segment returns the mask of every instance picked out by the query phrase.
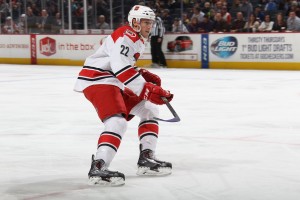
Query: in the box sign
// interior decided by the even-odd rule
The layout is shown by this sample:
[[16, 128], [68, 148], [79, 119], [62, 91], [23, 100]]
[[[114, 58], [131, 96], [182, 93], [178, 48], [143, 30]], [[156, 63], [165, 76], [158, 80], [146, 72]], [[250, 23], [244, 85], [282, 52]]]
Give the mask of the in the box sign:
[[40, 53], [46, 56], [50, 56], [56, 53], [56, 41], [53, 39], [49, 37], [47, 37], [40, 40]]

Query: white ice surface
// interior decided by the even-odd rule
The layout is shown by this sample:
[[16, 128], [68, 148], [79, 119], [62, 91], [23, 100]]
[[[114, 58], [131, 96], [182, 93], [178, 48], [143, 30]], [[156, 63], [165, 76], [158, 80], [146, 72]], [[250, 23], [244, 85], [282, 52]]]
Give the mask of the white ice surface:
[[[150, 69], [162, 77], [164, 88], [171, 90], [176, 95], [171, 103], [182, 119], [180, 123], [169, 123], [161, 122], [157, 156], [161, 159], [173, 162], [173, 174], [165, 177], [139, 177], [135, 175], [138, 152], [137, 126], [139, 122], [137, 118], [131, 121], [118, 152], [110, 168], [123, 172], [126, 176], [126, 184], [121, 187], [97, 187], [87, 185], [87, 175], [90, 165], [90, 157], [96, 150], [97, 141], [103, 127], [90, 103], [79, 93], [73, 92], [73, 86], [81, 67], [13, 65], [1, 65], [0, 72], [0, 200], [59, 200], [63, 199], [80, 200], [230, 200], [300, 200], [300, 71], [259, 71], [175, 69]], [[171, 113], [162, 105], [161, 110], [161, 118], [171, 118]]]

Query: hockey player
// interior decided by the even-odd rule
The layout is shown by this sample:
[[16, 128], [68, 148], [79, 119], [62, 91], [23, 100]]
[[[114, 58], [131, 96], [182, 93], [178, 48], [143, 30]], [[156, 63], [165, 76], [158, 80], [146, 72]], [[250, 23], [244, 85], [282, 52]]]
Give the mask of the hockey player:
[[96, 156], [92, 155], [92, 161], [90, 170], [88, 174], [91, 184], [110, 185], [121, 185], [125, 183], [125, 175], [116, 171], [110, 171], [108, 168], [114, 157], [118, 149], [127, 127], [127, 123], [133, 116], [137, 116], [141, 119], [138, 128], [138, 135], [140, 143], [140, 155], [137, 164], [138, 166], [137, 175], [165, 175], [171, 173], [172, 165], [171, 163], [158, 160], [155, 156], [155, 151], [157, 142], [159, 127], [158, 122], [152, 118], [157, 117], [159, 113], [157, 105], [165, 104], [160, 97], [166, 97], [170, 102], [174, 96], [168, 91], [161, 88], [161, 78], [145, 69], [139, 69], [135, 67], [135, 63], [144, 50], [146, 41], [147, 41], [155, 18], [155, 14], [149, 7], [137, 5], [130, 10], [128, 16], [129, 26], [124, 26], [119, 28], [112, 33], [95, 53], [87, 58], [75, 84], [75, 91], [83, 92], [86, 98], [92, 103], [96, 110], [100, 119], [104, 124], [104, 129], [99, 138]]

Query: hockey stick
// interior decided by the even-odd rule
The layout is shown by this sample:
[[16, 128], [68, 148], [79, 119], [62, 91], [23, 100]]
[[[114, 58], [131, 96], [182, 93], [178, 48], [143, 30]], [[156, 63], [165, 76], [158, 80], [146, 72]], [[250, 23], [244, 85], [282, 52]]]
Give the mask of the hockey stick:
[[165, 97], [161, 97], [161, 98], [164, 102], [168, 108], [171, 112], [174, 117], [175, 118], [169, 119], [167, 120], [154, 117], [154, 119], [161, 121], [170, 122], [179, 122], [180, 120], [179, 116], [178, 115], [169, 102]]

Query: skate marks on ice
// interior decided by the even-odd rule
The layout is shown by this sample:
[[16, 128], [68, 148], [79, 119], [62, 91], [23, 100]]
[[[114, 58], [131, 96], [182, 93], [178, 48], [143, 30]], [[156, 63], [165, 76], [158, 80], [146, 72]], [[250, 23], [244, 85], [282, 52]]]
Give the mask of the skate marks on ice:
[[81, 193], [85, 190], [93, 188], [87, 184], [86, 179], [82, 179], [78, 178], [75, 179], [67, 178], [64, 179], [58, 179], [41, 181], [31, 182], [25, 183], [21, 184], [15, 183], [14, 186], [9, 187], [4, 193], [5, 200], [16, 199], [28, 200], [47, 199], [58, 199], [68, 194], [74, 194]]
[[[81, 200], [85, 199], [92, 200], [114, 200], [121, 199], [125, 200], [140, 199], [150, 200], [157, 199], [182, 199], [184, 198], [177, 198], [175, 193], [181, 193], [188, 188], [183, 188], [179, 185], [170, 184], [166, 178], [157, 176], [155, 177], [141, 177], [133, 174], [126, 176], [126, 184], [122, 186], [114, 186], [114, 187], [94, 185], [88, 185], [88, 180], [86, 177], [78, 178], [71, 178], [47, 180], [43, 181], [30, 182], [26, 178], [27, 183], [20, 184], [16, 183], [12, 186], [6, 188], [6, 190], [1, 192], [1, 200], [59, 200], [64, 199]], [[200, 195], [190, 191], [192, 194], [184, 196], [192, 197], [196, 197]]]
[[[16, 183], [15, 185], [10, 187], [2, 193], [1, 198], [3, 200], [34, 200], [49, 199], [53, 200], [58, 199], [56, 200], [63, 199], [99, 199], [103, 199], [103, 196], [108, 196], [104, 192], [110, 192], [108, 188], [117, 188], [122, 186], [112, 186], [114, 187], [102, 185], [101, 186], [97, 185], [93, 185], [89, 184], [89, 180], [85, 177], [80, 178], [70, 178], [49, 180], [26, 183], [20, 184]], [[100, 196], [100, 192], [102, 193]]]

